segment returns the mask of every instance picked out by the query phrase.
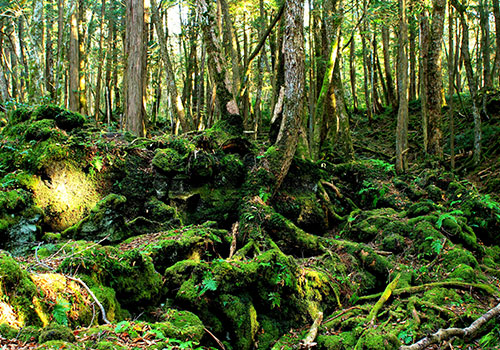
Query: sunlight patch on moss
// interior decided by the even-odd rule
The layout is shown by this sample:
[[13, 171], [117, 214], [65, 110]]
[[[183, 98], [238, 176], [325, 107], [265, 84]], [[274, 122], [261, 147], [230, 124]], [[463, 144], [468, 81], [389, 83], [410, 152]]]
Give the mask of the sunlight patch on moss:
[[0, 324], [6, 323], [11, 327], [18, 329], [23, 327], [24, 323], [20, 316], [17, 315], [10, 305], [4, 302], [0, 302]]
[[100, 196], [95, 184], [91, 177], [80, 170], [70, 165], [59, 163], [47, 170], [48, 179], [42, 179], [38, 177], [33, 189], [35, 196], [35, 203], [44, 210], [51, 228], [55, 230], [63, 230], [73, 225], [82, 219], [98, 201]]

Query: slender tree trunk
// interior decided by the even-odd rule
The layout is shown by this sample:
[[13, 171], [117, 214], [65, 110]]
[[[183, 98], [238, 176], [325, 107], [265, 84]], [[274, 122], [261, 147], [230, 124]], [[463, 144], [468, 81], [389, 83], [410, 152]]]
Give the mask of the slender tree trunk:
[[19, 50], [19, 60], [22, 65], [20, 81], [20, 100], [21, 102], [25, 100], [26, 91], [28, 88], [28, 67], [25, 54], [24, 26], [24, 21], [23, 16], [19, 16], [17, 23], [18, 30]]
[[58, 25], [57, 50], [57, 57], [55, 79], [55, 83], [56, 99], [59, 103], [60, 98], [63, 88], [64, 83], [62, 82], [63, 78], [63, 57], [64, 49], [63, 45], [64, 23], [64, 0], [57, 0], [58, 16], [57, 27]]
[[80, 112], [79, 84], [79, 74], [80, 68], [78, 36], [78, 0], [74, 0], [71, 13], [70, 24], [70, 37], [68, 57], [69, 61], [69, 109], [76, 112]]
[[53, 69], [54, 65], [54, 61], [52, 39], [52, 27], [53, 23], [52, 16], [48, 9], [52, 8], [52, 4], [51, 0], [47, 1], [47, 10], [45, 16], [46, 20], [45, 49], [45, 88], [48, 93], [51, 102], [55, 102], [56, 97], [55, 90]]
[[450, 141], [450, 157], [451, 169], [455, 169], [455, 138], [454, 115], [454, 86], [455, 76], [457, 69], [457, 62], [455, 58], [454, 45], [453, 39], [454, 35], [454, 24], [455, 20], [451, 3], [450, 2], [449, 9], [449, 18], [448, 37], [449, 41], [448, 52], [448, 90], [449, 98], [448, 102], [449, 110], [448, 115], [449, 113]]
[[127, 87], [126, 100], [125, 129], [140, 137], [145, 136], [145, 127], [143, 97], [143, 85], [144, 81], [143, 77], [144, 43], [144, 4], [143, 0], [127, 0], [127, 44], [128, 48], [127, 71]]
[[[488, 88], [488, 89], [493, 87], [492, 74], [491, 76], [490, 54], [490, 50], [489, 39], [490, 35], [489, 16], [490, 14], [488, 6], [488, 1], [480, 0], [479, 3], [480, 23], [481, 33], [481, 51], [483, 66], [483, 73], [484, 87]], [[483, 95], [486, 97], [486, 94]]]
[[495, 55], [495, 59], [493, 68], [492, 73], [492, 78], [498, 81], [498, 84], [500, 84], [500, 76], [497, 75], [500, 69], [500, 9], [499, 0], [493, 0], [493, 11], [495, 19], [495, 40], [496, 44]]
[[430, 34], [428, 51], [427, 70], [427, 86], [426, 91], [427, 95], [428, 127], [428, 152], [439, 159], [443, 159], [443, 147], [442, 142], [443, 138], [442, 131], [442, 115], [441, 111], [442, 105], [442, 83], [441, 60], [441, 54], [442, 40], [444, 25], [444, 20], [446, 4], [446, 0], [434, 0], [433, 5], [432, 22], [430, 30]]
[[425, 9], [420, 15], [420, 67], [419, 71], [420, 83], [421, 109], [422, 121], [423, 147], [424, 153], [428, 152], [428, 104], [427, 98], [428, 94], [427, 92], [428, 86], [427, 87], [428, 75], [428, 62], [429, 40], [429, 21], [427, 12]]
[[229, 48], [229, 51], [231, 59], [232, 72], [233, 92], [233, 97], [236, 98], [240, 89], [241, 82], [240, 79], [240, 66], [237, 48], [237, 39], [233, 31], [233, 25], [231, 20], [231, 16], [229, 12], [229, 7], [226, 0], [219, 0], [223, 16], [224, 30], [224, 37], [227, 43], [226, 48]]
[[[413, 14], [411, 14], [409, 20], [409, 56], [410, 68], [409, 91], [409, 100], [412, 101], [417, 99], [417, 81], [416, 46], [416, 28], [417, 24]], [[411, 12], [411, 7], [410, 8], [410, 14]]]
[[396, 134], [396, 170], [398, 173], [402, 173], [406, 171], [408, 166], [407, 162], [408, 140], [408, 91], [407, 87], [408, 77], [408, 58], [407, 54], [408, 38], [408, 26], [406, 14], [406, 0], [399, 0], [399, 34], [398, 57], [398, 67], [397, 72], [399, 104], [398, 105], [398, 114]]
[[[362, 40], [363, 69], [364, 75], [364, 85], [365, 103], [367, 116], [370, 126], [372, 123], [372, 114], [371, 93], [371, 89], [369, 88], [370, 76], [370, 72], [368, 68], [370, 63], [368, 53], [368, 51], [365, 34], [361, 34]], [[363, 24], [363, 32], [366, 32], [368, 27], [366, 21]], [[366, 0], [364, 0], [365, 6], [366, 9]]]
[[476, 100], [477, 96], [477, 87], [472, 67], [472, 63], [469, 51], [469, 28], [465, 17], [466, 13], [466, 6], [462, 5], [458, 0], [451, 0], [452, 4], [458, 12], [462, 28], [462, 43], [461, 52], [471, 96], [474, 121], [474, 143], [473, 160], [475, 165], [479, 165], [481, 154], [481, 119]]
[[349, 60], [349, 67], [351, 92], [353, 101], [353, 112], [357, 112], [358, 108], [358, 104], [356, 88], [356, 73], [355, 50], [355, 36], [353, 35], [350, 43]]
[[187, 120], [184, 107], [181, 96], [179, 95], [175, 81], [175, 77], [166, 42], [167, 38], [164, 32], [163, 28], [158, 12], [157, 5], [155, 0], [151, 0], [152, 17], [156, 30], [160, 45], [161, 56], [164, 64], [167, 76], [167, 85], [171, 103], [176, 119], [180, 122], [183, 132], [188, 132], [191, 128], [190, 124]]
[[98, 66], [98, 70], [96, 80], [95, 99], [94, 112], [95, 120], [99, 121], [100, 108], [101, 94], [101, 89], [102, 71], [104, 63], [105, 57], [103, 48], [104, 34], [104, 18], [106, 6], [105, 0], [102, 0], [101, 5], [101, 10], [99, 30], [100, 35], [99, 42]]
[[85, 29], [86, 25], [85, 14], [85, 9], [84, 0], [78, 0], [78, 36], [79, 56], [78, 54], [79, 62], [79, 88], [80, 112], [84, 114], [88, 114], [87, 95], [86, 73], [85, 68], [86, 57], [85, 44]]
[[386, 80], [387, 95], [389, 104], [394, 108], [397, 104], [396, 97], [394, 91], [394, 86], [391, 69], [390, 56], [389, 52], [390, 48], [389, 41], [390, 43], [390, 36], [389, 29], [387, 25], [382, 25], [382, 36], [383, 50], [384, 64]]

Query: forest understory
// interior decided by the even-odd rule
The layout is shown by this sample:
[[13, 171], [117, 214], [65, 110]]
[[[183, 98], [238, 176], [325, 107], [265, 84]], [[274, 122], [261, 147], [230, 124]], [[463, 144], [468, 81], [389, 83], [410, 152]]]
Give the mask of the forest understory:
[[[218, 127], [178, 136], [159, 133], [149, 138], [137, 138], [122, 132], [101, 130], [92, 119], [54, 106], [20, 107], [5, 113], [2, 119], [0, 153], [0, 344], [3, 349], [160, 349], [496, 349], [500, 341], [500, 325], [496, 309], [500, 296], [500, 246], [499, 162], [500, 94], [490, 93], [487, 103], [489, 117], [482, 122], [484, 163], [472, 166], [473, 133], [466, 127], [470, 122], [470, 100], [465, 95], [457, 126], [456, 172], [450, 170], [447, 160], [437, 161], [421, 152], [419, 100], [410, 103], [409, 145], [410, 167], [406, 174], [397, 175], [394, 168], [394, 142], [395, 118], [392, 111], [376, 116], [370, 126], [363, 114], [351, 114], [352, 135], [356, 159], [341, 163], [335, 151], [316, 161], [296, 155], [280, 188], [273, 194], [272, 148], [268, 142], [235, 136]], [[427, 337], [429, 344], [416, 342]]]

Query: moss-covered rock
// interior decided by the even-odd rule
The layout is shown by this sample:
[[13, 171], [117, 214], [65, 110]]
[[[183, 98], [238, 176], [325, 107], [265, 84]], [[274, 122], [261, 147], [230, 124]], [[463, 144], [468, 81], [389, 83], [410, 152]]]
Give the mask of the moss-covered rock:
[[477, 282], [478, 277], [476, 272], [472, 267], [465, 264], [459, 264], [452, 270], [448, 277], [453, 280], [457, 280], [469, 283], [473, 283]]
[[186, 161], [188, 154], [180, 154], [177, 150], [170, 148], [165, 149], [158, 149], [152, 161], [153, 166], [167, 174], [177, 173], [181, 173], [185, 171], [187, 166]]
[[160, 331], [167, 338], [172, 338], [185, 341], [189, 340], [199, 342], [205, 333], [204, 326], [199, 317], [191, 312], [172, 309], [169, 309], [162, 313], [160, 318], [161, 322], [158, 322], [151, 325], [151, 328]]
[[479, 265], [477, 260], [472, 253], [460, 247], [457, 247], [453, 249], [446, 252], [443, 257], [443, 264], [444, 268], [450, 271], [461, 264], [473, 267], [474, 268], [478, 268]]
[[99, 241], [105, 239], [112, 243], [119, 242], [129, 237], [131, 233], [130, 230], [125, 223], [125, 219], [123, 214], [126, 202], [126, 197], [115, 194], [110, 194], [103, 199], [91, 210], [90, 215], [86, 217], [81, 221], [75, 225], [67, 229], [62, 233], [63, 237], [78, 239], [86, 239], [92, 241]]
[[318, 335], [317, 339], [318, 349], [325, 350], [349, 350], [354, 348], [357, 342], [358, 338], [354, 332], [343, 332], [338, 335]]
[[399, 349], [401, 344], [397, 336], [392, 333], [386, 331], [381, 327], [379, 328], [370, 328], [365, 330], [358, 341], [356, 345], [356, 349], [368, 350], [372, 350], [387, 349], [385, 350]]
[[68, 342], [74, 342], [76, 339], [72, 331], [69, 327], [61, 325], [55, 324], [50, 324], [50, 325], [42, 329], [38, 341], [43, 344], [47, 342], [56, 340]]

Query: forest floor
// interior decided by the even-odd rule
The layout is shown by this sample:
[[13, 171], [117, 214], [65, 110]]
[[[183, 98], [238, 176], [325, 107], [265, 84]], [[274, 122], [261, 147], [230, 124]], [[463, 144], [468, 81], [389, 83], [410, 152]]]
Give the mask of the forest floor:
[[[465, 329], [500, 302], [500, 207], [498, 195], [500, 188], [500, 120], [499, 95], [491, 93], [483, 119], [483, 162], [478, 166], [471, 165], [472, 121], [466, 98], [456, 116], [456, 170], [423, 155], [418, 101], [411, 103], [409, 171], [398, 176], [393, 168], [395, 116], [391, 110], [375, 117], [371, 124], [361, 115], [353, 114], [351, 122], [357, 160], [344, 163], [334, 151], [318, 162], [296, 157], [284, 182], [277, 194], [269, 190], [274, 175], [268, 165], [274, 149], [216, 128], [183, 136], [158, 135], [140, 140], [124, 133], [103, 131], [84, 117], [53, 106], [21, 107], [7, 113], [2, 120], [0, 144], [0, 304], [0, 349], [310, 349], [404, 349], [443, 328]], [[492, 316], [465, 337], [460, 333], [415, 349], [496, 349], [500, 341], [500, 322]], [[445, 145], [445, 159], [450, 155], [449, 145]], [[448, 117], [443, 130], [448, 130]]]

